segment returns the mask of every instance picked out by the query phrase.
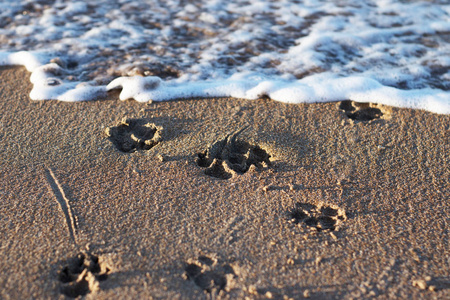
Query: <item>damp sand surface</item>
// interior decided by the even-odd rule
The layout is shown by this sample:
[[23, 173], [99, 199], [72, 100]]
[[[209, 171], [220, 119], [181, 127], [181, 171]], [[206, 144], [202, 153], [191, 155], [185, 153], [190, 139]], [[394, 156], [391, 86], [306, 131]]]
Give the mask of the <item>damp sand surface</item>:
[[[240, 299], [289, 298], [340, 299], [377, 297], [395, 299], [444, 299], [450, 297], [449, 215], [450, 177], [450, 116], [372, 104], [363, 106], [351, 102], [290, 105], [269, 100], [199, 99], [152, 103], [119, 100], [112, 94], [105, 100], [75, 103], [29, 100], [29, 75], [24, 68], [1, 68], [0, 73], [0, 142], [2, 147], [0, 165], [1, 231], [0, 258], [0, 299], [85, 297], [98, 299], [127, 298], [201, 299], [210, 297]], [[124, 153], [117, 148], [120, 141], [145, 145]], [[214, 161], [227, 176], [211, 176], [207, 173]], [[129, 126], [113, 139], [107, 134], [123, 128], [124, 120]]]

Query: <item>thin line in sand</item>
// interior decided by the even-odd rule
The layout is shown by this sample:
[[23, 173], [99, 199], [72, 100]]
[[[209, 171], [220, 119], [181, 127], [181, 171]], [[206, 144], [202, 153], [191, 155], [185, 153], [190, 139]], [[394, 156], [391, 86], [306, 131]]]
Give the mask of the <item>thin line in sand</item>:
[[62, 187], [51, 169], [52, 168], [47, 168], [47, 179], [53, 191], [53, 193], [65, 216], [70, 236], [75, 244], [77, 246], [76, 233], [77, 226], [69, 200], [66, 196]]
[[223, 228], [217, 236], [215, 240], [219, 240], [220, 244], [227, 243], [225, 244], [230, 244], [230, 239], [233, 239], [236, 232], [240, 229], [245, 218], [242, 216], [236, 216], [236, 217], [229, 219], [226, 226]]

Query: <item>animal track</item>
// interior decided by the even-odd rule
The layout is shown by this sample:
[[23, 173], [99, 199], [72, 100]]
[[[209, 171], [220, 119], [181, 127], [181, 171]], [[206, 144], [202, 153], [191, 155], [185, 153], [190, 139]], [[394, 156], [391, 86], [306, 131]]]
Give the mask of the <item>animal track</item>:
[[106, 133], [110, 140], [120, 152], [133, 152], [137, 150], [149, 150], [160, 142], [162, 138], [161, 137], [162, 127], [161, 127], [149, 122], [145, 119], [130, 119], [124, 118], [118, 126], [107, 128]]
[[62, 268], [58, 273], [58, 279], [62, 284], [60, 289], [61, 293], [68, 297], [75, 298], [79, 296], [83, 296], [99, 289], [99, 281], [106, 280], [111, 270], [104, 264], [100, 262], [98, 257], [89, 253], [79, 253], [76, 257], [72, 258], [67, 265]]
[[329, 231], [334, 231], [341, 223], [347, 219], [344, 209], [336, 208], [322, 204], [319, 204], [318, 206], [306, 203], [296, 203], [294, 208], [289, 212], [290, 221], [295, 224], [303, 224], [309, 227], [315, 228], [318, 231], [328, 230]]
[[203, 152], [199, 153], [196, 162], [200, 167], [206, 168], [205, 173], [210, 176], [225, 179], [229, 179], [235, 174], [242, 174], [248, 171], [251, 165], [261, 168], [270, 165], [270, 156], [267, 152], [256, 145], [252, 145], [243, 140], [237, 139], [237, 137], [244, 129], [239, 131], [228, 136], [221, 140], [217, 141], [208, 149]]
[[363, 103], [353, 102], [348, 100], [339, 103], [339, 109], [343, 110], [348, 118], [357, 121], [368, 121], [381, 118], [384, 114], [380, 108], [374, 107], [376, 104], [367, 103]]
[[194, 260], [189, 260], [187, 265], [185, 268], [184, 279], [193, 281], [200, 288], [208, 293], [218, 293], [223, 290], [228, 291], [231, 283], [236, 276], [236, 275], [232, 267], [228, 264], [219, 264], [216, 259], [205, 256], [200, 256]]

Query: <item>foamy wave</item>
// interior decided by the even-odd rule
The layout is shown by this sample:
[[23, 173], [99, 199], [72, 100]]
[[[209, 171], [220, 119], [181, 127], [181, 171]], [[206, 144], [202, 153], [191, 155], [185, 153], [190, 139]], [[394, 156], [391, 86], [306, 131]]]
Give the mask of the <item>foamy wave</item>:
[[335, 101], [346, 99], [362, 102], [375, 102], [395, 106], [423, 109], [438, 113], [450, 114], [450, 6], [444, 1], [409, 1], [404, 3], [390, 0], [366, 1], [335, 1], [331, 2], [282, 0], [274, 2], [268, 0], [252, 1], [199, 1], [187, 4], [181, 1], [96, 1], [92, 3], [59, 0], [50, 5], [48, 1], [17, 1], [7, 0], [0, 3], [0, 65], [24, 65], [32, 73], [31, 80], [34, 86], [30, 96], [33, 100], [55, 99], [63, 101], [91, 100], [103, 96], [111, 89], [122, 88], [121, 99], [131, 98], [141, 101], [197, 97], [234, 97], [254, 99], [263, 95], [279, 101], [296, 103], [303, 102]]

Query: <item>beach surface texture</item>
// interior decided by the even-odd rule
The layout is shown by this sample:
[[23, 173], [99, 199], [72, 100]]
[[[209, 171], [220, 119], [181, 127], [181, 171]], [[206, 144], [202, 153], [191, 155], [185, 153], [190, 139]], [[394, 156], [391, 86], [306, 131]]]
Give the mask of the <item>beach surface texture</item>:
[[0, 0], [0, 299], [450, 299], [450, 4], [444, 0], [363, 0], [359, 1], [273, 0], [114, 0], [78, 1], [68, 0]]
[[38, 102], [29, 99], [30, 83], [25, 68], [1, 68], [0, 85], [1, 196], [0, 299], [51, 298], [86, 296], [93, 299], [161, 298], [170, 299], [220, 298], [228, 299], [298, 299], [309, 297], [313, 299], [387, 298], [394, 299], [447, 299], [450, 295], [449, 268], [450, 116], [377, 105], [361, 107], [351, 102], [291, 105], [269, 100], [201, 99], [146, 103], [111, 99], [78, 103]]

